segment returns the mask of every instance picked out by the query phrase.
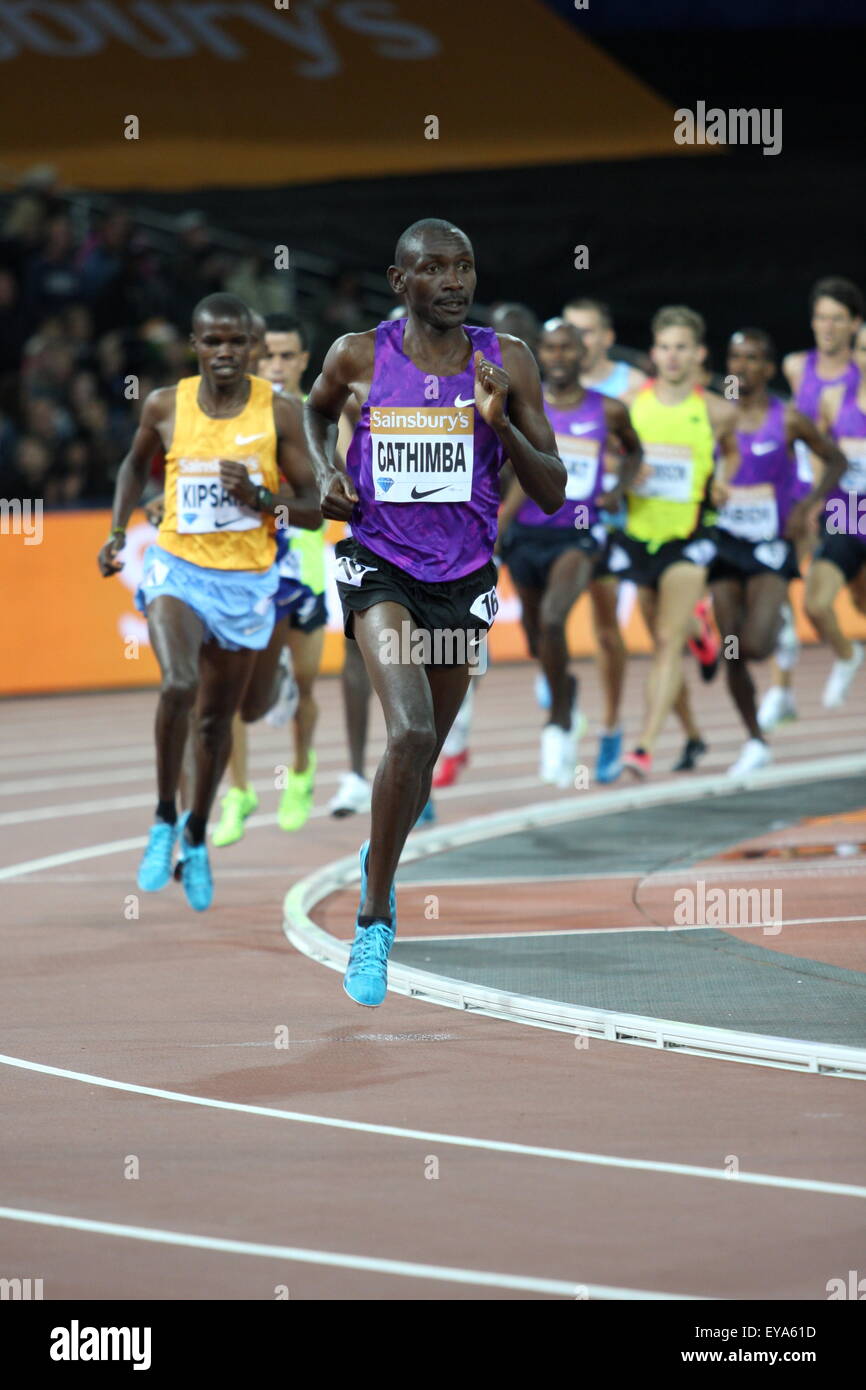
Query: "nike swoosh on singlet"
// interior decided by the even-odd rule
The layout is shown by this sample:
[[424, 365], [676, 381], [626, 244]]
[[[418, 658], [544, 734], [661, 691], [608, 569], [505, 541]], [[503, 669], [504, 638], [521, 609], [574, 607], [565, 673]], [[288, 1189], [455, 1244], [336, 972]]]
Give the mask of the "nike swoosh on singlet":
[[752, 444], [752, 452], [758, 455], [762, 455], [767, 453], [778, 447], [776, 443], [772, 441], [759, 444]]
[[439, 491], [446, 489], [449, 485], [445, 485], [420, 493], [418, 492], [416, 487], [412, 488], [411, 495], [412, 500], [421, 500]]
[[464, 401], [459, 396], [455, 398], [454, 405], [458, 407], [465, 407], [474, 405], [474, 397]]
[[258, 433], [250, 436], [236, 436], [235, 443], [239, 445], [244, 445], [266, 437], [266, 433]]
[[570, 433], [576, 435], [583, 434], [595, 428], [595, 422], [591, 422], [580, 424], [575, 422], [575, 423], [570, 424], [569, 429]]
[[227, 520], [221, 521], [215, 520], [214, 525], [215, 529], [221, 529], [240, 519], [240, 513], [234, 517]]

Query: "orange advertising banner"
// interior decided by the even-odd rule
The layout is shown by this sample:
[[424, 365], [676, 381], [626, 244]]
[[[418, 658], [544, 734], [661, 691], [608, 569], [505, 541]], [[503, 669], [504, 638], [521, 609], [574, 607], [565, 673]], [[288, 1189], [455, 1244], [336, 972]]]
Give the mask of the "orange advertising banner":
[[[5, 519], [0, 542], [0, 654], [0, 695], [155, 686], [159, 680], [159, 670], [149, 643], [146, 620], [135, 608], [134, 594], [140, 579], [144, 552], [156, 534], [141, 512], [130, 522], [122, 573], [107, 580], [100, 577], [95, 558], [108, 533], [110, 512], [38, 513]], [[527, 655], [518, 602], [508, 572], [503, 570], [498, 584], [499, 609], [489, 642], [491, 661], [524, 660]], [[341, 670], [344, 639], [334, 575], [333, 547], [344, 529], [332, 522], [327, 533], [329, 622], [323, 668], [328, 674]], [[634, 586], [620, 585], [619, 615], [627, 645], [631, 652], [647, 652], [650, 643], [634, 601]], [[589, 598], [584, 597], [572, 612], [567, 629], [570, 651], [576, 656], [590, 655], [595, 649]], [[866, 618], [856, 612], [845, 591], [840, 599], [843, 628], [849, 635], [866, 639]], [[794, 584], [792, 593], [801, 639], [814, 642], [814, 633], [801, 613], [802, 584]]]
[[433, 5], [424, 0], [239, 0], [217, 3], [179, 0], [16, 0], [0, 6], [0, 60], [5, 110], [3, 163], [20, 174], [32, 164], [51, 163], [66, 184], [107, 189], [187, 189], [313, 182], [459, 169], [680, 154], [671, 106], [540, 0], [498, 0], [497, 5]]

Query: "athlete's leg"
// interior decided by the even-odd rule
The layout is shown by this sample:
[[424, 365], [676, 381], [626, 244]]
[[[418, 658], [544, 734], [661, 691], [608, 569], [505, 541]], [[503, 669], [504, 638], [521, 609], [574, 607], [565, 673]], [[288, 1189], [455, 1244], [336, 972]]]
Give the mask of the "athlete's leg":
[[[746, 595], [744, 585], [737, 579], [725, 578], [711, 584], [716, 617], [730, 655], [726, 655], [725, 668], [728, 687], [735, 705], [751, 737], [762, 738], [758, 727], [755, 707], [753, 682], [746, 666], [742, 642], [742, 634], [745, 623]], [[733, 644], [727, 639], [734, 639]]]
[[539, 611], [539, 629], [538, 649], [539, 661], [551, 691], [550, 722], [567, 731], [571, 729], [573, 708], [576, 698], [577, 682], [568, 672], [569, 657], [565, 629], [567, 618], [572, 608], [591, 581], [593, 566], [592, 557], [582, 550], [575, 548], [562, 552], [551, 566]]
[[540, 629], [540, 610], [543, 593], [543, 589], [521, 585], [515, 582], [515, 586], [521, 605], [521, 624], [524, 630], [530, 655], [537, 660], [539, 655]]
[[[467, 665], [436, 672], [431, 681], [423, 665], [382, 662], [380, 634], [385, 631], [412, 632], [416, 626], [408, 610], [394, 601], [384, 601], [353, 615], [353, 630], [374, 690], [382, 703], [388, 742], [374, 781], [366, 899], [361, 914], [372, 917], [390, 916], [389, 901], [391, 886], [403, 846], [429, 795], [435, 758], [466, 691], [470, 677]], [[438, 695], [434, 706], [433, 686]]]
[[604, 698], [604, 725], [607, 732], [617, 730], [619, 723], [619, 713], [624, 685], [627, 654], [617, 615], [618, 585], [615, 579], [611, 577], [593, 581], [590, 585], [594, 630], [597, 647], [596, 659]]
[[849, 593], [854, 604], [860, 613], [866, 615], [866, 564], [864, 564], [848, 583]]
[[206, 824], [230, 751], [232, 718], [243, 698], [256, 658], [254, 650], [226, 651], [213, 641], [202, 644], [200, 659], [200, 684], [196, 738], [196, 778], [193, 805], [188, 828], [188, 836], [192, 844], [202, 843]]
[[655, 655], [648, 685], [645, 721], [638, 746], [651, 753], [660, 732], [677, 699], [683, 680], [683, 651], [695, 604], [706, 588], [706, 568], [679, 561], [664, 571], [659, 579], [654, 622]]
[[176, 799], [189, 723], [199, 684], [199, 653], [203, 646], [204, 626], [188, 606], [175, 597], [164, 595], [152, 600], [147, 607], [147, 618], [151, 644], [160, 667], [162, 677], [155, 721], [158, 799], [167, 812]]
[[325, 630], [324, 625], [309, 633], [289, 627], [288, 644], [291, 653], [294, 672], [299, 691], [299, 701], [294, 721], [295, 750], [294, 771], [299, 774], [307, 771], [314, 733], [319, 715], [319, 707], [313, 695], [314, 683], [319, 672], [324, 648]]
[[347, 639], [345, 643], [344, 665], [341, 678], [346, 730], [352, 773], [361, 778], [365, 778], [365, 759], [369, 717], [369, 702], [372, 687], [358, 642]]
[[[673, 770], [688, 770], [693, 766], [698, 753], [706, 750], [699, 727], [694, 717], [688, 686], [683, 674], [673, 708], [687, 736], [687, 744], [679, 762]], [[647, 629], [655, 644], [655, 625], [658, 608], [658, 596], [655, 590], [645, 586], [638, 588], [638, 603]], [[647, 697], [651, 700], [656, 687], [657, 671], [653, 662], [647, 680]], [[687, 633], [698, 625], [693, 613], [687, 625]]]
[[855, 653], [852, 643], [842, 632], [834, 610], [835, 601], [845, 582], [843, 571], [834, 563], [826, 559], [815, 559], [811, 565], [806, 582], [805, 593], [805, 610], [822, 641], [829, 645], [840, 660], [849, 661]]

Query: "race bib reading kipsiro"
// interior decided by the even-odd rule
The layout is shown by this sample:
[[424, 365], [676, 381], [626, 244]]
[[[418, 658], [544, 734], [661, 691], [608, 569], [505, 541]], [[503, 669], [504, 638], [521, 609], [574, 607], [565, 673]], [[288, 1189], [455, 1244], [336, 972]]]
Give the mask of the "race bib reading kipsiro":
[[[176, 518], [178, 534], [200, 534], [225, 531], [242, 531], [262, 527], [262, 514], [244, 509], [224, 488], [220, 480], [220, 464], [218, 459], [202, 460], [180, 458], [177, 464]], [[264, 480], [256, 458], [244, 459], [254, 486], [262, 485]]]
[[374, 499], [381, 503], [464, 502], [471, 500], [474, 453], [474, 407], [374, 407], [369, 410]]

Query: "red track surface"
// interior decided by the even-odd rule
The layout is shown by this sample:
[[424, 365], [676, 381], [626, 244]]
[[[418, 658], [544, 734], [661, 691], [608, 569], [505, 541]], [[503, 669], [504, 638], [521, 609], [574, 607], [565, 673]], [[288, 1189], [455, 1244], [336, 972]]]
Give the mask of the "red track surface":
[[[299, 835], [287, 837], [274, 825], [273, 767], [287, 759], [283, 735], [260, 725], [252, 734], [253, 769], [262, 807], [243, 843], [214, 853], [218, 895], [210, 913], [193, 915], [175, 885], [157, 896], [136, 895], [137, 845], [112, 851], [111, 844], [144, 836], [153, 808], [152, 693], [20, 700], [6, 705], [2, 736], [2, 867], [72, 852], [70, 860], [5, 877], [0, 996], [7, 1056], [116, 1081], [244, 1105], [455, 1136], [724, 1171], [735, 1157], [741, 1173], [864, 1185], [864, 1089], [856, 1082], [653, 1052], [594, 1041], [581, 1050], [571, 1037], [391, 997], [379, 1011], [361, 1011], [346, 999], [337, 976], [292, 951], [281, 933], [281, 904], [286, 889], [309, 869], [356, 850], [368, 818], [333, 821], [323, 811], [345, 761], [338, 684], [323, 681], [317, 815]], [[197, 1106], [3, 1065], [6, 1163], [0, 1200], [6, 1207], [159, 1231], [546, 1280], [714, 1297], [825, 1299], [827, 1281], [862, 1266], [863, 1198], [510, 1152]], [[272, 1299], [283, 1284], [294, 1298], [536, 1298], [568, 1295], [366, 1270], [218, 1249], [212, 1251], [2, 1219], [0, 1276], [41, 1277], [49, 1298]], [[651, 878], [583, 881], [578, 901], [557, 882], [448, 889], [436, 923], [424, 920], [418, 886], [401, 893], [401, 934], [523, 931], [527, 903], [548, 930], [671, 923], [671, 885]], [[478, 690], [472, 764], [457, 786], [436, 797], [441, 821], [554, 797], [535, 781], [538, 724], [528, 668], [495, 668]], [[862, 857], [745, 862], [757, 886], [784, 883], [785, 917], [819, 919], [772, 936], [742, 933], [766, 947], [866, 970], [865, 922], [830, 923], [826, 918], [865, 915]], [[832, 719], [819, 707], [827, 654], [810, 649], [797, 674], [801, 719], [775, 738], [777, 762], [858, 752], [864, 747], [863, 684]], [[712, 748], [700, 771], [722, 771], [743, 741], [721, 683], [694, 691]], [[319, 920], [343, 937], [350, 932], [355, 899], [341, 894], [321, 906]], [[627, 694], [627, 721], [634, 733], [646, 665], [634, 662]], [[862, 838], [863, 824], [810, 828], [809, 843]], [[592, 721], [599, 707], [594, 669], [584, 662], [584, 706]], [[671, 725], [657, 761], [668, 766], [681, 740]], [[382, 747], [376, 722], [369, 769]], [[288, 1028], [288, 1048], [274, 1046], [279, 1028]]]

